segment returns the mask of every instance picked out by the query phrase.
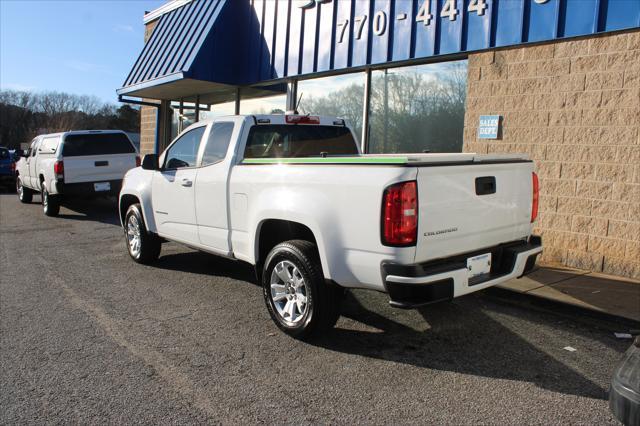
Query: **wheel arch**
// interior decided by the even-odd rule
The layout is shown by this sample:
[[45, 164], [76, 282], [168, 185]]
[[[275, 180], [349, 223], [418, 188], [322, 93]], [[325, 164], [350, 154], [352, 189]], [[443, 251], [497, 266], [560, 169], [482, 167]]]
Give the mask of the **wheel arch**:
[[157, 233], [156, 225], [151, 207], [152, 203], [149, 195], [146, 195], [130, 188], [125, 191], [122, 191], [119, 196], [119, 202], [118, 213], [122, 226], [124, 223], [124, 217], [126, 214], [128, 208], [133, 204], [138, 203], [140, 204], [143, 217], [147, 230], [153, 233]]
[[119, 216], [121, 224], [124, 226], [124, 221], [126, 213], [130, 206], [140, 202], [139, 198], [135, 195], [131, 194], [124, 194], [120, 196], [119, 205]]
[[324, 254], [323, 245], [318, 233], [313, 230], [311, 226], [298, 221], [276, 218], [266, 218], [259, 222], [255, 233], [254, 250], [256, 274], [260, 277], [264, 261], [273, 247], [282, 242], [292, 240], [304, 240], [312, 242], [316, 245], [322, 266], [323, 273], [327, 278], [329, 275], [328, 265]]

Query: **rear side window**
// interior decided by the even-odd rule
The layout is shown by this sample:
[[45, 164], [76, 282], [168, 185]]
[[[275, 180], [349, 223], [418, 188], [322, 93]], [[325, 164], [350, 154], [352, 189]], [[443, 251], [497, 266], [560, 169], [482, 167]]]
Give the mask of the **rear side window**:
[[39, 152], [46, 153], [46, 154], [55, 153], [58, 147], [59, 143], [59, 137], [52, 137], [48, 138], [44, 138], [39, 147]]
[[352, 155], [358, 153], [356, 142], [348, 128], [340, 126], [290, 125], [258, 125], [251, 128], [245, 149], [244, 158], [290, 158], [319, 156], [323, 153], [330, 155]]
[[101, 133], [99, 134], [77, 134], [67, 135], [64, 140], [62, 151], [62, 155], [67, 157], [76, 156], [105, 155], [114, 154], [121, 154], [136, 153], [135, 149], [125, 134], [121, 133]]
[[204, 166], [218, 162], [224, 159], [226, 155], [233, 131], [234, 123], [230, 122], [219, 122], [213, 124], [203, 155], [202, 162], [202, 166]]

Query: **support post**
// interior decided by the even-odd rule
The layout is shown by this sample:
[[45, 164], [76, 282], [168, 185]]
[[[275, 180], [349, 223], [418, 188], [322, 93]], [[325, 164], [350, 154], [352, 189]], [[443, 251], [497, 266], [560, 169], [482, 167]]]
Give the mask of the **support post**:
[[235, 108], [235, 115], [239, 115], [240, 113], [240, 106], [241, 94], [241, 90], [239, 86], [238, 88], [236, 88]]
[[361, 149], [362, 153], [369, 153], [369, 120], [370, 98], [371, 76], [371, 70], [367, 68], [365, 78], [364, 96], [363, 109], [362, 128], [361, 145]]
[[171, 136], [171, 102], [167, 100], [161, 101], [158, 115], [157, 130], [158, 140], [156, 144], [158, 148], [158, 154], [166, 149], [170, 142]]
[[292, 80], [287, 83], [287, 94], [286, 107], [287, 111], [292, 111], [296, 110], [297, 104], [297, 95], [298, 89], [297, 84], [297, 80]]

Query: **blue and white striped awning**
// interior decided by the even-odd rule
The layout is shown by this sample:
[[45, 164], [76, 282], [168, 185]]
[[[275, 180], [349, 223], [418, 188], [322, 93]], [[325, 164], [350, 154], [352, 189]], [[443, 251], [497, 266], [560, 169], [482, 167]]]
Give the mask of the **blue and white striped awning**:
[[[204, 55], [203, 47], [212, 36], [216, 25], [225, 7], [227, 0], [193, 0], [174, 10], [161, 16], [159, 21], [152, 34], [130, 72], [122, 88], [117, 91], [119, 95], [133, 95], [144, 90], [176, 81], [182, 81], [183, 90], [188, 84], [183, 81], [192, 78], [193, 68], [198, 56]], [[202, 82], [191, 82], [194, 89], [201, 90]]]

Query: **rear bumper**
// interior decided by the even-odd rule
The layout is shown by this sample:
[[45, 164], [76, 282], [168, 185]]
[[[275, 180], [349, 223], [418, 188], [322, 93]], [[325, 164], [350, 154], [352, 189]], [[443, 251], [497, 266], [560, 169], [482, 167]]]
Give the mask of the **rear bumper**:
[[[533, 269], [537, 257], [542, 251], [541, 237], [533, 236], [527, 241], [518, 241], [488, 248], [445, 259], [420, 264], [404, 265], [389, 263], [382, 263], [382, 271], [385, 288], [391, 299], [390, 304], [395, 307], [408, 309], [457, 297], [499, 284], [513, 278], [518, 278], [528, 273]], [[470, 278], [466, 262], [467, 258], [490, 252], [492, 256], [492, 264], [490, 273]]]
[[[83, 197], [92, 197], [104, 195], [111, 196], [117, 196], [119, 193], [122, 186], [122, 179], [118, 180], [102, 181], [77, 183], [66, 183], [62, 181], [57, 181], [55, 184], [57, 193], [61, 195]], [[104, 183], [109, 182], [111, 188], [107, 191], [96, 191], [94, 184], [97, 183]]]

